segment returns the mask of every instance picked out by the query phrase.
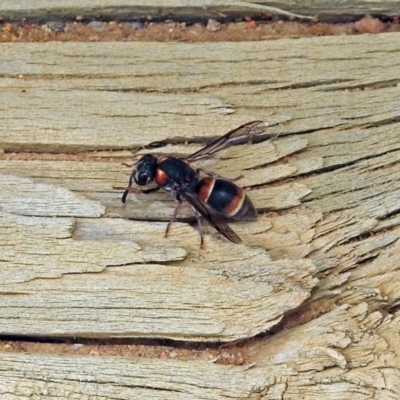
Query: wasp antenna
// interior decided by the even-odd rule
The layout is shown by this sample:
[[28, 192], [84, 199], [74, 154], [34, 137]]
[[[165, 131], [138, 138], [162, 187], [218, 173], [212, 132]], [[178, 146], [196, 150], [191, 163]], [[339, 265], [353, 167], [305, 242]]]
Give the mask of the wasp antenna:
[[124, 204], [126, 201], [127, 196], [130, 191], [133, 182], [133, 178], [135, 174], [135, 170], [134, 170], [131, 175], [129, 179], [128, 187], [125, 190], [122, 196], [121, 200]]
[[129, 192], [129, 191], [130, 190], [126, 189], [123, 194], [121, 200], [123, 203], [126, 203], [126, 199]]

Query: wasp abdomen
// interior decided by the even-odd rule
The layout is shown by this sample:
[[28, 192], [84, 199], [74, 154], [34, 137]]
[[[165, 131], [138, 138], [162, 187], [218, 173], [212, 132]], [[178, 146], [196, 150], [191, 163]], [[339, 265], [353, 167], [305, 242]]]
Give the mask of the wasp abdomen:
[[201, 179], [196, 188], [197, 195], [206, 203], [223, 216], [230, 218], [241, 219], [251, 219], [257, 217], [257, 211], [249, 198], [243, 189], [239, 187], [232, 182], [226, 180], [207, 177]]

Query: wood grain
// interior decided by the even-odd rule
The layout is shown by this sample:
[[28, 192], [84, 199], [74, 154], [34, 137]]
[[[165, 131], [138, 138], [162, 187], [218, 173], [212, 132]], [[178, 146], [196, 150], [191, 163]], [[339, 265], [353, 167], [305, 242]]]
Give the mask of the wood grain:
[[203, 18], [229, 17], [239, 15], [258, 15], [262, 13], [304, 18], [319, 15], [323, 17], [335, 15], [344, 16], [362, 16], [366, 14], [389, 15], [396, 16], [398, 12], [398, 3], [393, 0], [376, 1], [372, 4], [364, 0], [358, 0], [346, 3], [326, 0], [322, 1], [279, 1], [271, 3], [265, 2], [214, 0], [199, 0], [188, 2], [180, 0], [162, 0], [134, 1], [96, 0], [86, 3], [78, 2], [74, 0], [65, 0], [61, 5], [48, 0], [36, 0], [33, 4], [8, 0], [3, 0], [0, 6], [0, 12], [3, 18], [19, 20], [28, 16], [32, 19], [44, 20], [42, 18], [75, 18], [79, 16], [94, 18], [100, 16], [117, 19], [130, 17], [145, 18], [150, 15], [159, 17], [166, 16], [170, 17]]
[[[48, 224], [55, 224], [43, 218], [39, 227], [33, 220], [39, 218], [13, 217], [6, 214], [2, 217], [0, 239], [4, 244], [9, 236], [14, 238], [10, 250], [3, 255], [2, 265], [3, 283], [0, 287], [3, 328], [2, 334], [10, 335], [47, 336], [122, 337], [162, 337], [191, 340], [226, 341], [254, 335], [275, 325], [285, 311], [298, 306], [308, 297], [316, 281], [312, 276], [314, 270], [310, 261], [281, 261], [271, 262], [267, 254], [260, 250], [247, 250], [242, 246], [241, 255], [247, 254], [245, 270], [241, 259], [229, 261], [228, 255], [222, 251], [214, 262], [221, 261], [219, 265], [207, 270], [200, 264], [191, 263], [191, 267], [162, 265], [155, 264], [161, 261], [168, 262], [185, 258], [185, 250], [178, 247], [149, 245], [144, 248], [127, 240], [72, 240], [67, 232], [71, 230], [71, 219], [61, 219], [58, 224], [66, 224], [63, 234], [52, 225], [50, 235], [46, 229]], [[150, 236], [155, 233], [148, 232], [147, 242], [151, 243]], [[107, 221], [100, 227], [107, 230]], [[292, 273], [297, 267], [301, 272]], [[19, 318], [13, 321], [15, 314]]]
[[[36, 338], [153, 338], [198, 342], [225, 342], [248, 339], [268, 331], [268, 335], [247, 344], [245, 366], [225, 366], [207, 362], [20, 353], [2, 352], [0, 393], [24, 399], [29, 397], [110, 398], [288, 398], [399, 398], [399, 357], [398, 353], [399, 249], [400, 141], [398, 33], [373, 36], [290, 39], [241, 44], [129, 43], [2, 44], [0, 59], [0, 143], [3, 150], [0, 154], [0, 231], [2, 279], [0, 283], [0, 334]], [[244, 176], [238, 183], [245, 187], [261, 214], [256, 221], [229, 223], [243, 239], [244, 245], [234, 245], [221, 238], [210, 226], [205, 228], [205, 249], [200, 251], [198, 230], [189, 224], [190, 208], [186, 208], [166, 239], [163, 232], [176, 204], [167, 194], [131, 195], [126, 205], [120, 203], [121, 194], [112, 187], [126, 185], [132, 169], [120, 164], [131, 163], [145, 152], [166, 153], [185, 156], [199, 149], [204, 143], [245, 122], [261, 118], [269, 123], [268, 134], [277, 138], [231, 148], [204, 165], [227, 177]], [[142, 147], [154, 141], [161, 141], [159, 148], [148, 150]]]
[[281, 333], [266, 344], [254, 346], [252, 350], [252, 363], [241, 366], [218, 365], [210, 361], [191, 361], [167, 360], [110, 356], [84, 356], [72, 355], [0, 353], [0, 370], [3, 378], [0, 382], [0, 393], [5, 399], [10, 394], [21, 400], [33, 398], [52, 399], [56, 397], [112, 399], [116, 397], [127, 400], [148, 398], [163, 399], [291, 399], [297, 399], [300, 394], [308, 399], [329, 399], [350, 398], [358, 400], [376, 397], [382, 399], [396, 399], [399, 394], [398, 345], [399, 317], [384, 317], [378, 312], [369, 313], [367, 303], [361, 303], [353, 308], [343, 306], [312, 321]]
[[[255, 119], [266, 120], [271, 125], [270, 133], [295, 134], [331, 128], [343, 130], [368, 125], [386, 125], [396, 119], [398, 103], [397, 72], [399, 68], [397, 34], [383, 34], [372, 36], [366, 36], [284, 39], [261, 42], [188, 44], [184, 43], [56, 43], [4, 44], [2, 48], [0, 74], [5, 77], [0, 80], [2, 113], [0, 119], [4, 132], [0, 140], [0, 147], [7, 150], [27, 149], [44, 152], [68, 152], [136, 148], [148, 143], [167, 139], [183, 142], [215, 137], [242, 123]], [[30, 104], [30, 118], [26, 118], [26, 110], [21, 104]], [[156, 54], [157, 62], [151, 57], [147, 54]], [[211, 64], [213, 68], [204, 67]]]

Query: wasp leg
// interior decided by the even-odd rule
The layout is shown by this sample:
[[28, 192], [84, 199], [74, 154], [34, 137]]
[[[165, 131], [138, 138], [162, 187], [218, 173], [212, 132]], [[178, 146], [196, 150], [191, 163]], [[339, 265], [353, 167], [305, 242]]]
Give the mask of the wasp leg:
[[202, 226], [201, 220], [202, 216], [201, 215], [197, 210], [192, 207], [193, 211], [197, 221], [200, 237], [200, 248], [203, 249], [204, 247], [204, 242]]
[[126, 202], [126, 198], [129, 192], [140, 194], [149, 194], [157, 191], [160, 190], [160, 187], [158, 187], [147, 189], [140, 189], [129, 187], [127, 187], [121, 199], [124, 204]]
[[197, 168], [196, 171], [196, 172], [198, 175], [201, 171], [202, 172], [212, 178], [218, 178], [233, 182], [243, 178], [243, 175], [241, 175], [235, 178], [227, 178], [220, 175], [214, 172], [201, 168]]
[[[126, 200], [128, 193], [145, 194], [147, 194], [158, 191], [160, 188], [161, 187], [157, 187], [148, 189], [143, 189], [133, 188], [129, 186], [128, 187], [124, 187], [114, 186], [113, 189], [118, 190], [125, 190], [122, 196], [121, 200], [124, 204], [126, 201]], [[130, 182], [131, 184], [131, 179]]]
[[178, 214], [183, 203], [183, 200], [177, 194], [176, 199], [178, 202], [178, 203], [177, 207], [176, 207], [173, 215], [169, 221], [167, 225], [165, 233], [165, 237], [167, 237], [171, 225], [176, 219]]
[[160, 190], [160, 187], [154, 187], [156, 188], [152, 188], [140, 190], [140, 193], [145, 194], [149, 194], [157, 191]]

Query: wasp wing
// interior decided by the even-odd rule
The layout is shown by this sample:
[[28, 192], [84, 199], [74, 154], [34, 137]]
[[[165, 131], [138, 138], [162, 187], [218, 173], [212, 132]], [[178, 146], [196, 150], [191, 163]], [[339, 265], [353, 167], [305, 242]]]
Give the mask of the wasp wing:
[[186, 158], [186, 161], [190, 163], [196, 161], [200, 159], [209, 157], [214, 154], [228, 147], [239, 144], [248, 142], [250, 140], [254, 137], [259, 135], [265, 132], [267, 124], [263, 121], [253, 121], [242, 125], [238, 127], [212, 142], [203, 148], [196, 152]]
[[184, 199], [188, 201], [190, 205], [202, 215], [209, 223], [212, 226], [220, 233], [225, 237], [232, 242], [237, 243], [241, 243], [242, 241], [240, 237], [232, 230], [224, 219], [212, 208], [200, 199], [196, 194], [186, 190], [182, 190], [180, 193]]

